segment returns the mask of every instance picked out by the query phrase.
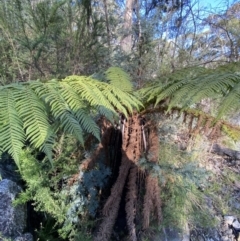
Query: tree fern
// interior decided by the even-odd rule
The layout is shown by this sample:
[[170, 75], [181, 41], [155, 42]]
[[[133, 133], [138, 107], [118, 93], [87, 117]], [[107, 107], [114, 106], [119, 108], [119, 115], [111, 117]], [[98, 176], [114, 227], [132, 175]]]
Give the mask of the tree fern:
[[[90, 133], [100, 140], [100, 130], [96, 123], [94, 118], [98, 113], [104, 115], [112, 121], [118, 110], [128, 116], [134, 109], [138, 109], [141, 103], [133, 94], [128, 91], [124, 91], [113, 85], [96, 80], [90, 77], [82, 76], [70, 76], [61, 81], [53, 80], [44, 83], [39, 81], [28, 82], [20, 84], [14, 84], [1, 87], [0, 92], [0, 129], [1, 133], [0, 142], [1, 152], [6, 151], [10, 153], [18, 164], [19, 162], [19, 154], [24, 145], [26, 139], [34, 147], [43, 150], [51, 161], [52, 150], [56, 134], [60, 127], [64, 132], [74, 135], [83, 145], [84, 141], [83, 133]], [[126, 77], [125, 82], [129, 81]]]

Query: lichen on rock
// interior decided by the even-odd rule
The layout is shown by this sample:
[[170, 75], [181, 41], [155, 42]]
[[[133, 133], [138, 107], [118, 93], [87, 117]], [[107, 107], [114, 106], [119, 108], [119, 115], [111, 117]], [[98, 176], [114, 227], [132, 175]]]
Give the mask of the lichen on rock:
[[[2, 237], [6, 238], [15, 239], [20, 236], [21, 236], [24, 231], [26, 227], [26, 210], [24, 205], [19, 205], [15, 206], [14, 207], [13, 202], [21, 191], [22, 190], [16, 183], [12, 181], [7, 179], [3, 179], [0, 183], [0, 232]], [[30, 240], [32, 239], [27, 239]]]

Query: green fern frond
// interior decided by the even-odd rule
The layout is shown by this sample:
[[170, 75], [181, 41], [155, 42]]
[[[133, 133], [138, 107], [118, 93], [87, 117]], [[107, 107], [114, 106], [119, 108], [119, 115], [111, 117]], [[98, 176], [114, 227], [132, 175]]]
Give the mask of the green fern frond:
[[62, 95], [66, 102], [73, 112], [75, 117], [81, 125], [82, 128], [89, 133], [92, 133], [99, 141], [100, 139], [99, 132], [100, 134], [99, 128], [87, 111], [85, 110], [86, 108], [83, 103], [80, 99], [79, 96], [70, 85], [64, 82], [63, 82], [59, 84], [61, 85], [60, 94]]
[[160, 93], [163, 87], [163, 84], [160, 82], [155, 82], [150, 85], [152, 86], [148, 86], [144, 88], [140, 89], [137, 91], [138, 95], [142, 97], [144, 99], [146, 99], [146, 102], [151, 102], [151, 100], [156, 100], [156, 96]]
[[[212, 70], [207, 70], [206, 68], [204, 73], [204, 68], [200, 68], [199, 67], [195, 68], [189, 68], [181, 70], [178, 71], [169, 76], [169, 78], [166, 83], [162, 86], [162, 91], [161, 89], [156, 99], [156, 101], [155, 105], [156, 105], [161, 101], [166, 98], [172, 98], [173, 103], [169, 102], [171, 106], [174, 106], [174, 103], [181, 103], [181, 101], [183, 101], [188, 102], [190, 98], [188, 98], [190, 93], [190, 95], [191, 95], [193, 91], [197, 89], [195, 86], [197, 84], [202, 83], [203, 75], [207, 76], [208, 77], [211, 71]], [[199, 78], [200, 75], [200, 80]]]
[[70, 83], [64, 82], [59, 82], [60, 92], [63, 97], [68, 104], [71, 109], [76, 110], [84, 107], [84, 104], [77, 92], [76, 92], [74, 88], [70, 87], [72, 86], [68, 84]]
[[64, 131], [68, 132], [67, 133], [75, 135], [83, 145], [83, 130], [85, 130], [89, 133], [92, 133], [96, 138], [100, 139], [99, 132], [99, 128], [93, 120], [91, 116], [83, 108], [83, 103], [80, 96], [78, 96], [76, 92], [66, 83], [60, 83], [53, 81], [54, 82], [49, 82], [45, 84], [39, 83], [39, 88], [36, 88], [37, 91], [44, 100], [49, 104], [51, 108], [51, 112], [54, 118], [59, 120]]
[[63, 81], [68, 83], [77, 93], [82, 100], [88, 103], [92, 106], [97, 106], [102, 105], [109, 109], [115, 112], [114, 108], [109, 102], [100, 90], [97, 85], [102, 83], [98, 81], [85, 76], [70, 76], [66, 78]]
[[105, 83], [101, 83], [102, 85], [101, 87], [99, 86], [102, 90], [102, 92], [106, 97], [111, 104], [118, 110], [123, 113], [124, 113], [125, 116], [128, 116], [127, 109], [131, 114], [135, 108], [136, 109], [138, 110], [140, 106], [143, 106], [139, 100], [134, 96], [131, 94], [129, 94], [120, 90], [114, 86], [108, 85]]
[[103, 106], [114, 112], [117, 110], [124, 113], [127, 117], [129, 111], [131, 113], [134, 109], [138, 109], [142, 104], [138, 99], [131, 94], [123, 91], [116, 87], [106, 83], [98, 81], [89, 77], [79, 76], [69, 76], [63, 81], [69, 82], [69, 85], [71, 85], [81, 97], [84, 101], [88, 101], [92, 106], [98, 107]]
[[115, 122], [118, 118], [119, 117], [118, 114], [110, 110], [103, 106], [100, 106], [96, 109], [98, 109], [99, 114], [105, 117], [112, 123], [114, 123], [114, 120]]
[[100, 130], [99, 128], [93, 119], [93, 116], [89, 115], [89, 113], [83, 109], [78, 109], [75, 113], [74, 111], [74, 115], [81, 125], [84, 130], [88, 133], [90, 133], [94, 135], [99, 141], [100, 139], [100, 134], [99, 136]]
[[0, 134], [1, 132], [0, 139], [0, 146], [2, 150], [3, 151], [7, 151], [14, 159], [18, 167], [20, 168], [19, 161], [19, 155], [24, 145], [25, 139], [25, 135], [23, 127], [23, 123], [16, 108], [16, 98], [13, 94], [19, 93], [13, 88], [8, 88], [10, 89], [5, 88], [0, 90]]
[[219, 73], [216, 73], [212, 74], [200, 76], [194, 80], [194, 85], [191, 93], [189, 96], [185, 105], [188, 103], [196, 103], [200, 101], [201, 99], [206, 98], [213, 98], [217, 96], [221, 96], [225, 95], [225, 94], [229, 88], [232, 88], [235, 84], [237, 80], [237, 76], [235, 74], [229, 73], [223, 73], [217, 74]]
[[219, 107], [218, 118], [219, 118], [231, 112], [235, 108], [239, 109], [240, 93], [240, 81], [239, 64], [233, 63], [235, 64], [229, 64], [225, 66], [221, 66], [216, 69], [192, 68], [178, 71], [168, 76], [163, 76], [160, 80], [149, 87], [143, 89], [142, 93], [144, 93], [149, 103], [155, 102], [155, 106], [159, 104], [163, 100], [170, 99], [169, 103], [168, 110], [177, 106], [183, 108], [187, 108], [205, 98], [215, 99], [219, 99], [220, 102]]
[[117, 67], [110, 67], [105, 73], [107, 81], [109, 81], [110, 84], [118, 88], [123, 91], [130, 92], [133, 90], [133, 86], [131, 82], [131, 78], [129, 74], [123, 71], [121, 68]]
[[73, 110], [69, 107], [61, 94], [59, 90], [58, 82], [52, 81], [54, 82], [49, 82], [44, 84], [45, 91], [48, 93], [42, 96], [49, 105], [50, 105], [51, 109], [51, 113], [52, 113], [54, 118], [60, 120], [60, 124], [64, 131], [75, 136], [82, 144], [84, 143], [83, 136], [83, 131], [80, 125], [80, 124], [75, 117], [74, 114]]
[[159, 94], [158, 94], [156, 99], [155, 106], [161, 101], [165, 99], [165, 98], [172, 97], [174, 93], [187, 83], [187, 81], [188, 80], [184, 79], [180, 81], [179, 81], [175, 83], [174, 83], [166, 88], [164, 85], [160, 90], [159, 88], [160, 92]]
[[219, 119], [225, 114], [230, 112], [231, 111], [235, 111], [233, 110], [239, 109], [240, 93], [240, 82], [235, 85], [234, 85], [224, 97], [219, 108], [218, 112], [217, 119]]
[[[225, 95], [231, 96], [232, 93], [235, 93], [234, 97], [238, 97], [237, 92], [239, 93], [239, 89], [237, 86], [240, 80], [240, 76], [235, 73], [219, 73], [215, 72], [217, 73], [211, 74], [198, 76], [198, 77], [185, 84], [175, 92], [172, 96], [171, 102], [169, 104], [169, 108], [171, 108], [180, 102], [182, 107], [187, 107], [192, 104], [197, 103], [201, 100], [205, 98], [221, 98], [227, 96]], [[224, 104], [221, 110], [221, 114], [219, 117], [225, 114], [230, 112], [230, 109], [224, 108]], [[231, 90], [237, 90], [233, 92]], [[222, 101], [220, 105], [222, 107]]]
[[37, 148], [41, 147], [46, 140], [48, 135], [51, 130], [51, 127], [49, 123], [48, 118], [46, 111], [45, 105], [44, 104], [35, 93], [32, 89], [28, 88], [26, 88], [23, 90], [18, 92], [16, 96], [17, 98], [17, 108], [20, 116], [23, 122], [24, 129], [28, 140]]
[[150, 102], [154, 100], [156, 105], [161, 101], [166, 98], [170, 97], [172, 95], [180, 88], [186, 84], [192, 82], [190, 81], [201, 73], [206, 72], [206, 69], [199, 67], [195, 68], [188, 68], [176, 71], [176, 72], [161, 77], [149, 86], [146, 87], [141, 90], [140, 90], [142, 95], [149, 100], [146, 101]]
[[51, 162], [52, 152], [55, 139], [55, 135], [59, 129], [74, 136], [83, 144], [84, 140], [83, 134], [87, 132], [92, 134], [100, 141], [100, 131], [94, 119], [97, 114], [103, 114], [112, 121], [119, 111], [127, 115], [137, 109], [143, 104], [132, 94], [127, 91], [124, 91], [110, 84], [99, 81], [89, 77], [81, 76], [70, 76], [61, 81], [53, 80], [43, 83], [44, 82], [36, 81], [9, 85], [0, 87], [0, 130], [1, 134], [0, 141], [0, 152], [6, 151], [12, 155], [19, 166], [19, 154], [27, 139], [33, 147], [44, 151]]
[[52, 161], [53, 155], [53, 150], [56, 138], [57, 128], [58, 130], [59, 125], [58, 123], [54, 123], [52, 126], [51, 132], [48, 135], [45, 141], [40, 148], [40, 150], [46, 154], [47, 158], [50, 162], [53, 167], [53, 159]]

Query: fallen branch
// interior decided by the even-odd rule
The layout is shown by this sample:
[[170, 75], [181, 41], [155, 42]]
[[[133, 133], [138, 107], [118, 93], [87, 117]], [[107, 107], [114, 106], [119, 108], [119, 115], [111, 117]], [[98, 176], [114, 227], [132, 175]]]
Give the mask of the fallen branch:
[[219, 145], [215, 143], [212, 148], [211, 152], [218, 155], [222, 156], [226, 156], [231, 158], [233, 160], [240, 160], [240, 151], [233, 150], [228, 148], [222, 147]]

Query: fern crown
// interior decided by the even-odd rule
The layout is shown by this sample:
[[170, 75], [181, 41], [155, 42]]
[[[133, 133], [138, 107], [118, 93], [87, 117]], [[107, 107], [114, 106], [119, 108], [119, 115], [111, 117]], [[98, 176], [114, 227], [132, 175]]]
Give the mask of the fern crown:
[[[98, 113], [105, 116], [112, 121], [117, 111], [121, 112], [126, 116], [135, 109], [138, 109], [141, 103], [131, 92], [132, 89], [129, 76], [121, 70], [117, 68], [110, 68], [105, 74], [109, 83], [99, 81], [91, 77], [81, 76], [70, 76], [61, 81], [52, 80], [45, 83], [38, 81], [34, 81], [21, 84], [13, 84], [0, 87], [0, 144], [1, 152], [9, 152], [19, 166], [19, 153], [26, 143], [26, 140], [35, 147], [45, 152], [51, 161], [52, 149], [56, 134], [60, 127], [65, 132], [73, 135], [83, 144], [84, 140], [83, 133], [90, 133], [100, 141], [100, 132], [94, 118]], [[118, 84], [118, 81], [122, 81], [123, 85]]]

